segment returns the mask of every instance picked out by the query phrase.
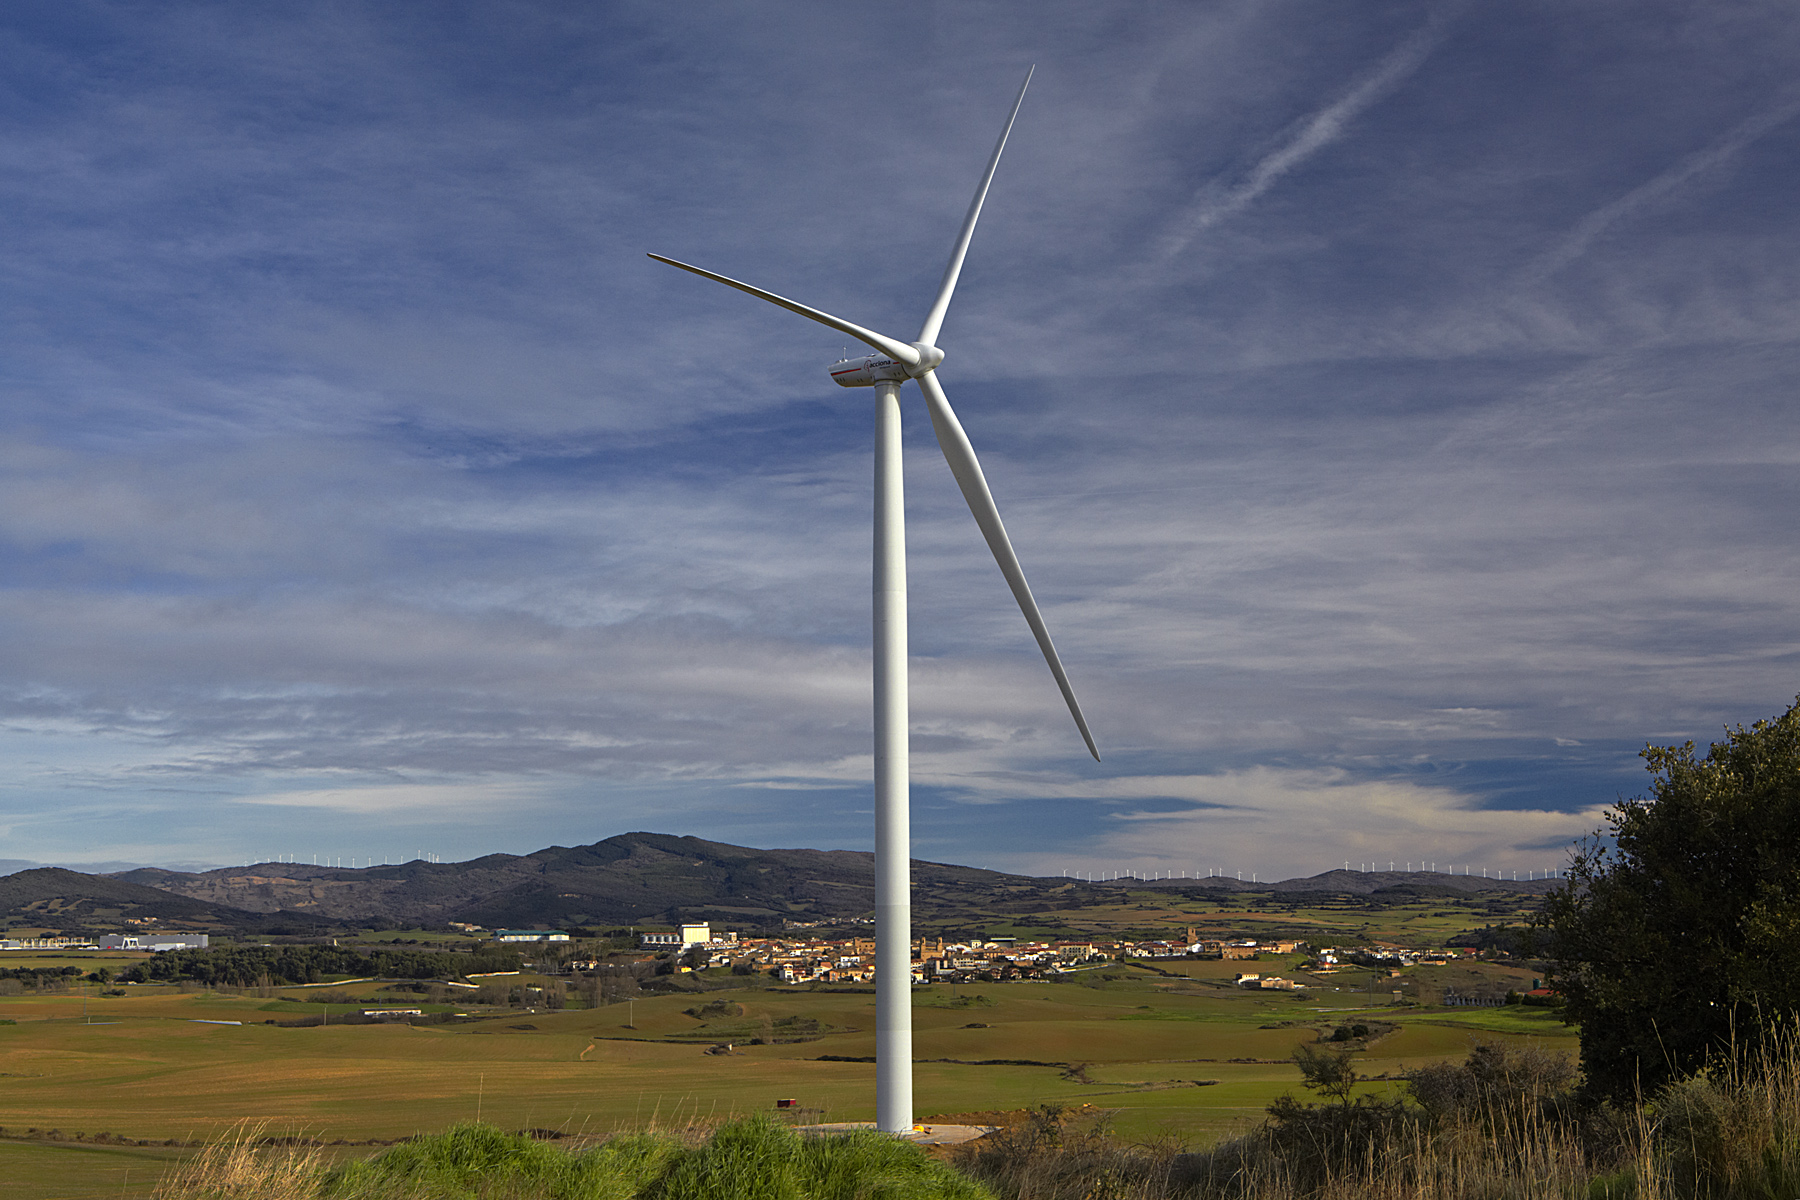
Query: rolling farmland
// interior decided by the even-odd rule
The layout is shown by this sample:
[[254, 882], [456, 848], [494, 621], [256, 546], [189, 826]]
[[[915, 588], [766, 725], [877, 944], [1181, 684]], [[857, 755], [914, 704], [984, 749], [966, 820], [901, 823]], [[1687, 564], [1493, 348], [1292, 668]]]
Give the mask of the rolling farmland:
[[[0, 1142], [1, 1195], [46, 1195], [117, 1194], [126, 1171], [146, 1180], [177, 1149], [43, 1142], [41, 1131], [189, 1142], [217, 1135], [249, 1115], [276, 1132], [357, 1142], [397, 1138], [479, 1115], [504, 1127], [585, 1133], [719, 1120], [791, 1099], [831, 1120], [867, 1119], [872, 1113], [874, 1064], [854, 1060], [874, 1054], [874, 996], [865, 992], [771, 988], [755, 987], [705, 993], [647, 996], [594, 1009], [507, 1011], [464, 1024], [274, 1025], [323, 1010], [317, 990], [285, 989], [270, 997], [140, 985], [120, 995], [26, 994], [1, 999], [0, 1068], [0, 1123], [10, 1140], [36, 1128], [34, 1140]], [[920, 1117], [1061, 1103], [1111, 1110], [1121, 1132], [1208, 1143], [1252, 1125], [1270, 1101], [1300, 1082], [1289, 1054], [1349, 1020], [1368, 1022], [1376, 1034], [1357, 1058], [1363, 1076], [1394, 1076], [1408, 1067], [1465, 1054], [1473, 1037], [1530, 1038], [1573, 1052], [1574, 1036], [1547, 1010], [1392, 1007], [1385, 986], [1372, 1007], [1361, 975], [1317, 978], [1307, 993], [1258, 993], [1229, 987], [1232, 963], [1186, 960], [1149, 967], [1116, 966], [1063, 979], [924, 988], [915, 995]], [[338, 986], [332, 996], [379, 1006], [400, 1003], [371, 984]], [[72, 1191], [19, 1190], [40, 1177]], [[697, 1016], [686, 1011], [715, 998], [721, 1009]], [[1378, 1077], [1364, 1088], [1397, 1086]], [[730, 1041], [729, 1055], [706, 1052]]]

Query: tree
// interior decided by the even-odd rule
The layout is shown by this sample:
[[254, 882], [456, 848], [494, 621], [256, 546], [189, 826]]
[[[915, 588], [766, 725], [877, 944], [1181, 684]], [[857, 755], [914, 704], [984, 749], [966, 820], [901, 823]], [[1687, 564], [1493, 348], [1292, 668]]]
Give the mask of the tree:
[[1495, 1042], [1477, 1042], [1463, 1064], [1435, 1063], [1403, 1072], [1408, 1091], [1430, 1122], [1440, 1125], [1498, 1121], [1555, 1105], [1574, 1081], [1574, 1065], [1567, 1058], [1531, 1043], [1521, 1046]]
[[1800, 928], [1800, 703], [1778, 718], [1732, 729], [1700, 759], [1692, 746], [1648, 746], [1641, 755], [1655, 777], [1650, 796], [1623, 801], [1607, 813], [1613, 846], [1599, 833], [1578, 849], [1565, 885], [1550, 894], [1537, 926], [1548, 934], [1549, 984], [1565, 998], [1564, 1020], [1580, 1025], [1582, 1066], [1591, 1095], [1628, 1102], [1699, 1068], [1734, 1047], [1746, 1050], [1800, 1009], [1800, 960], [1794, 955]]
[[1346, 1048], [1339, 1050], [1316, 1050], [1311, 1045], [1303, 1044], [1296, 1048], [1293, 1057], [1303, 1076], [1303, 1086], [1345, 1105], [1349, 1104], [1357, 1079], [1352, 1050]]

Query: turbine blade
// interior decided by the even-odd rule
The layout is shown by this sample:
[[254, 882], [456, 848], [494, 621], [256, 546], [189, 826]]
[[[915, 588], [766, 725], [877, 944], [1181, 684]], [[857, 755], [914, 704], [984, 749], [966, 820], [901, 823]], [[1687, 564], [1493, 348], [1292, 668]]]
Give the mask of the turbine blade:
[[647, 257], [721, 283], [765, 300], [778, 306], [840, 331], [909, 366], [917, 366], [921, 360], [920, 352], [914, 347], [835, 316], [719, 274], [663, 256], [651, 253]]
[[1034, 65], [1027, 74], [993, 151], [984, 175], [975, 193], [942, 279], [937, 296], [925, 320], [918, 341], [930, 345], [934, 345], [959, 277], [970, 241], [998, 163], [1034, 71]]
[[928, 405], [934, 431], [951, 470], [1041, 650], [1091, 755], [1098, 761], [1101, 757], [1011, 544], [972, 447], [934, 373], [928, 373], [917, 379]]

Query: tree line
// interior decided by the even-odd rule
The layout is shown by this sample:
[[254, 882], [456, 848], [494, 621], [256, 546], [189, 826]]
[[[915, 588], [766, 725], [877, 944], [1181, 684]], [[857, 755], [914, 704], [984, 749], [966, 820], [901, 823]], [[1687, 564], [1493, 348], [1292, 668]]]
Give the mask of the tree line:
[[190, 981], [206, 985], [248, 987], [265, 981], [276, 986], [316, 983], [331, 975], [362, 975], [404, 979], [453, 979], [471, 974], [520, 970], [522, 956], [517, 949], [485, 946], [471, 953], [321, 945], [290, 945], [286, 946], [235, 946], [167, 951], [120, 971], [119, 981], [136, 983]]
[[22, 990], [61, 991], [81, 973], [78, 967], [64, 967], [38, 967], [0, 968], [0, 994]]

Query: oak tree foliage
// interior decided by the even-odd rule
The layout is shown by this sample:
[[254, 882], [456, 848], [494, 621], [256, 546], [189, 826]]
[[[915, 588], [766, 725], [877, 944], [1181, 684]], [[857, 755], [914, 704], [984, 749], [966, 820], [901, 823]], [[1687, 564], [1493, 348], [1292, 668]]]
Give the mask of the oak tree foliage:
[[1597, 835], [1578, 849], [1563, 887], [1550, 894], [1539, 922], [1550, 960], [1549, 981], [1565, 1000], [1564, 1019], [1579, 1024], [1585, 1087], [1596, 1097], [1628, 1102], [1701, 1068], [1731, 1048], [1748, 1049], [1800, 1010], [1800, 763], [1800, 702], [1781, 716], [1730, 730], [1701, 757], [1692, 745], [1647, 747], [1641, 755], [1655, 777], [1648, 796], [1622, 801], [1607, 813], [1611, 839]]

